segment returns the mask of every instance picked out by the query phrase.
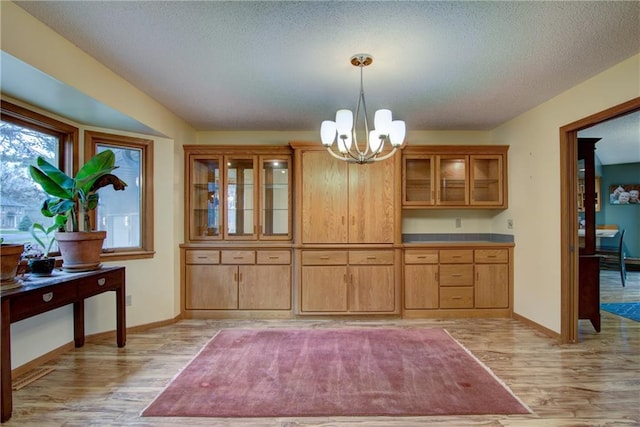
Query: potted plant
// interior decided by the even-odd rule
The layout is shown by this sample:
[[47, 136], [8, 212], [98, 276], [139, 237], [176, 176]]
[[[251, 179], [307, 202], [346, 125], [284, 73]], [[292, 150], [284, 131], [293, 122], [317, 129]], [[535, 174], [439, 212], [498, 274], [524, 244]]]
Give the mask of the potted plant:
[[[51, 274], [55, 266], [56, 261], [54, 257], [50, 257], [49, 253], [53, 244], [55, 241], [55, 237], [52, 233], [59, 227], [55, 223], [46, 229], [41, 223], [34, 223], [30, 228], [30, 233], [42, 250], [37, 252], [35, 256], [28, 257], [28, 265], [32, 274], [40, 276], [47, 276]], [[37, 231], [41, 232], [43, 236], [41, 238], [38, 234]]]
[[0, 238], [0, 290], [6, 290], [22, 286], [20, 282], [16, 280], [16, 274], [24, 248], [24, 244], [4, 243], [4, 238]]
[[[35, 182], [39, 184], [50, 197], [44, 201], [41, 210], [42, 214], [46, 217], [54, 217], [57, 230], [55, 235], [63, 260], [62, 268], [66, 271], [88, 271], [100, 268], [100, 257], [103, 242], [106, 236], [106, 231], [91, 231], [90, 220], [90, 212], [98, 206], [99, 197], [97, 190], [111, 184], [115, 190], [124, 190], [127, 184], [111, 173], [115, 169], [119, 167], [115, 165], [115, 154], [110, 150], [106, 150], [97, 154], [84, 164], [73, 178], [69, 176], [39, 156], [35, 166], [30, 166], [30, 173]], [[70, 219], [70, 230], [66, 229]], [[79, 224], [83, 224], [82, 230]]]

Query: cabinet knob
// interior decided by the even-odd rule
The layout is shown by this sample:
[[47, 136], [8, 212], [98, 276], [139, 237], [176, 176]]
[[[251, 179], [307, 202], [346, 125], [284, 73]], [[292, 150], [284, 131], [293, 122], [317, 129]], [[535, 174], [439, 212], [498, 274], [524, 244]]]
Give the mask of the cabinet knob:
[[97, 280], [98, 286], [104, 286], [106, 283], [106, 278], [100, 278]]
[[49, 292], [42, 295], [42, 298], [44, 302], [48, 302], [52, 301], [53, 297], [53, 292]]

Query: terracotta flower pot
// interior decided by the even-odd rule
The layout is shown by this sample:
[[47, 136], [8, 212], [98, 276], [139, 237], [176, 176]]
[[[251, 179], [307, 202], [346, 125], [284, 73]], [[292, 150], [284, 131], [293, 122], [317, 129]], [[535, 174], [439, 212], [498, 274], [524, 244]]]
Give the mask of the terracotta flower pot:
[[0, 271], [0, 289], [4, 290], [21, 286], [21, 283], [15, 279], [18, 267], [24, 248], [24, 244], [2, 244], [0, 248], [0, 258], [1, 262]]
[[90, 232], [57, 232], [55, 237], [59, 247], [63, 260], [62, 269], [69, 272], [91, 271], [101, 268], [100, 255], [102, 251], [103, 242], [106, 237], [106, 231], [94, 231]]

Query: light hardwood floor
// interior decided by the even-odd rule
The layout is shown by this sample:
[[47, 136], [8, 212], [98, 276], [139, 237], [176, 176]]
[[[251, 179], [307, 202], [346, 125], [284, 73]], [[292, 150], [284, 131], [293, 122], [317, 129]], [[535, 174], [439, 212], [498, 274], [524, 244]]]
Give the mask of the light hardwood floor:
[[[234, 321], [184, 320], [172, 325], [129, 335], [126, 348], [117, 349], [113, 337], [93, 338], [84, 347], [65, 354], [46, 365], [56, 368], [53, 372], [14, 393], [14, 416], [6, 426], [267, 426], [539, 426], [640, 426], [640, 323], [618, 317], [602, 311], [602, 332], [596, 333], [588, 321], [580, 321], [580, 344], [561, 345], [545, 335], [517, 321], [508, 319], [347, 321], [304, 320], [286, 321]], [[522, 416], [406, 417], [260, 419], [154, 418], [143, 418], [138, 415], [177, 373], [220, 328], [279, 327], [294, 325], [308, 327], [383, 326], [394, 325], [413, 327], [420, 326], [445, 328], [498, 376], [533, 410], [534, 414]], [[640, 272], [630, 272], [626, 288], [621, 287], [618, 272], [605, 270], [602, 275], [602, 301], [640, 301]]]

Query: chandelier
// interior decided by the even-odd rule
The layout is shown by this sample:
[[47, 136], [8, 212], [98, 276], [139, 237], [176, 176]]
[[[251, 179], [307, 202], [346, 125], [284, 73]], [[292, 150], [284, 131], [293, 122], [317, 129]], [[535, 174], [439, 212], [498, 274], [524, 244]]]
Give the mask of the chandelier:
[[[321, 123], [321, 141], [331, 155], [338, 159], [348, 162], [361, 164], [384, 160], [393, 156], [399, 146], [403, 144], [406, 131], [405, 122], [400, 120], [392, 120], [392, 112], [387, 109], [376, 110], [374, 117], [374, 129], [369, 130], [363, 84], [363, 68], [373, 62], [372, 56], [368, 54], [356, 54], [350, 60], [351, 64], [360, 68], [360, 91], [355, 113], [355, 122], [352, 110], [342, 109], [337, 111], [335, 121], [326, 120]], [[357, 142], [356, 129], [360, 115], [362, 105], [363, 118], [366, 142], [363, 146]], [[383, 154], [387, 143], [393, 148], [389, 151]]]

